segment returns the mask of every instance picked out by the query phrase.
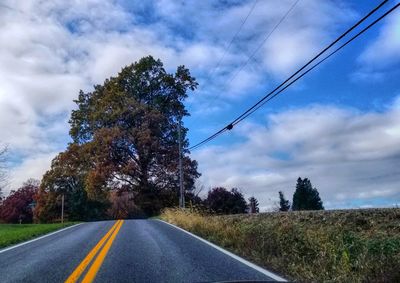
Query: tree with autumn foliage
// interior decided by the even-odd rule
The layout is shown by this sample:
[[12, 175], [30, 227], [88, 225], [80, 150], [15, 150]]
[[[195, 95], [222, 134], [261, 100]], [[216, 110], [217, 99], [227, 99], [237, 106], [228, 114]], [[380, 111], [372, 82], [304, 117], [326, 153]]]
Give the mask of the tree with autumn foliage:
[[32, 223], [33, 217], [33, 208], [35, 204], [35, 197], [37, 193], [39, 185], [39, 180], [30, 179], [22, 185], [19, 189], [11, 191], [9, 195], [6, 197], [2, 203], [1, 213], [0, 217], [4, 222], [11, 223]]
[[[187, 131], [182, 122], [182, 118], [189, 115], [183, 103], [188, 96], [187, 92], [195, 90], [197, 83], [184, 66], [179, 66], [174, 74], [167, 73], [161, 61], [148, 56], [122, 69], [118, 75], [105, 80], [104, 85], [96, 85], [91, 93], [81, 91], [76, 101], [77, 109], [72, 112], [70, 123], [70, 134], [73, 140], [66, 152], [60, 153], [53, 161], [51, 169], [44, 176], [39, 195], [39, 205], [36, 216], [44, 222], [57, 216], [60, 195], [65, 193], [67, 202], [77, 196], [77, 201], [71, 202], [82, 210], [84, 214], [88, 213], [84, 208], [86, 201], [93, 201], [107, 205], [107, 199], [121, 203], [111, 192], [123, 189], [131, 193], [129, 198], [147, 215], [157, 214], [164, 207], [177, 205], [179, 188], [178, 179], [178, 123], [181, 123], [181, 132], [183, 152], [183, 168], [185, 189], [190, 192], [194, 187], [194, 182], [200, 175], [197, 170], [197, 162], [189, 158]], [[71, 217], [75, 211], [69, 202], [66, 210]]]
[[90, 152], [88, 147], [75, 144], [70, 144], [65, 152], [58, 154], [52, 161], [51, 168], [44, 174], [37, 196], [37, 205], [35, 209], [35, 217], [38, 221], [43, 222], [54, 221], [60, 218], [61, 206], [61, 198], [64, 194], [65, 203], [64, 206], [65, 218], [69, 220], [92, 220], [104, 218], [106, 215], [106, 210], [108, 206], [108, 195], [104, 192], [99, 192], [91, 191], [90, 195], [86, 188], [86, 181], [91, 164], [89, 156]]
[[[93, 169], [87, 175], [87, 188], [88, 192], [99, 190], [106, 191], [111, 182], [114, 188], [128, 185], [131, 191], [135, 192], [135, 202], [148, 214], [156, 214], [163, 207], [176, 204], [178, 199], [178, 181], [176, 177], [178, 172], [178, 123], [182, 123], [182, 118], [189, 115], [183, 103], [187, 96], [187, 91], [196, 89], [197, 83], [184, 66], [179, 66], [174, 74], [167, 73], [161, 61], [149, 56], [143, 58], [137, 62], [122, 69], [118, 76], [107, 79], [103, 85], [95, 86], [94, 91], [87, 93], [81, 92], [76, 102], [79, 109], [73, 111], [70, 122], [71, 126], [70, 134], [75, 144], [82, 145], [90, 145], [92, 152]], [[197, 163], [188, 156], [188, 141], [186, 137], [187, 129], [182, 126], [182, 135], [184, 176], [185, 188], [190, 191], [193, 187], [195, 179], [200, 175], [197, 171]]]

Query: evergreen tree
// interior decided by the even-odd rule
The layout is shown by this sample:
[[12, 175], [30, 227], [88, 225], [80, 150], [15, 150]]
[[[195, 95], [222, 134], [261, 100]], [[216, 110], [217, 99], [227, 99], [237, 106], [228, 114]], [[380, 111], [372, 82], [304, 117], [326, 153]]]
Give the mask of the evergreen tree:
[[279, 191], [280, 205], [279, 211], [288, 211], [290, 208], [290, 204], [289, 200], [286, 200], [282, 191]]
[[311, 183], [308, 177], [302, 180], [299, 176], [296, 186], [296, 190], [293, 196], [292, 209], [295, 210], [322, 210], [324, 209], [322, 201], [316, 188], [313, 188]]
[[258, 200], [254, 197], [250, 197], [249, 200], [249, 212], [252, 213], [259, 213], [259, 205]]
[[236, 188], [232, 188], [230, 193], [231, 193], [230, 201], [231, 209], [230, 213], [232, 214], [236, 214], [245, 213], [247, 209], [247, 204], [243, 194]]

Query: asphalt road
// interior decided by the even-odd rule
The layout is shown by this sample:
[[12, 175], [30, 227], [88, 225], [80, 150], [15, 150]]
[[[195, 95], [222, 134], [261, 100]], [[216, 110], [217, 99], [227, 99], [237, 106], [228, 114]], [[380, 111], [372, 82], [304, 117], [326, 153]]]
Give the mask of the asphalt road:
[[[257, 280], [274, 281], [271, 277], [220, 251], [198, 239], [172, 226], [157, 220], [127, 220], [123, 222], [109, 221], [86, 223], [65, 230], [55, 234], [6, 251], [0, 251], [0, 282], [63, 282], [78, 272], [78, 278], [69, 282], [89, 282], [93, 280], [97, 282], [213, 282], [243, 280]], [[78, 265], [83, 270], [79, 272]], [[99, 241], [105, 245], [100, 246]]]

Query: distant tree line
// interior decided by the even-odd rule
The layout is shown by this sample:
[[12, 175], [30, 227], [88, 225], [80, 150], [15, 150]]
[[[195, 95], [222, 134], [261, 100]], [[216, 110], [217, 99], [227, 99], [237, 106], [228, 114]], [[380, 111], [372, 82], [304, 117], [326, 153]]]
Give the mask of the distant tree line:
[[[102, 207], [97, 204], [91, 204], [86, 195], [65, 194], [65, 204], [66, 218], [69, 220], [87, 220], [91, 217], [95, 218], [101, 215], [101, 219], [140, 218], [147, 216], [136, 202], [134, 197], [134, 193], [128, 188], [120, 188], [120, 189], [109, 192], [107, 200], [109, 205]], [[37, 206], [37, 202], [42, 195], [40, 191], [41, 184], [38, 180], [30, 179], [23, 184], [19, 189], [13, 191], [4, 199], [0, 205], [0, 221], [10, 223], [31, 223], [35, 220], [40, 221], [36, 216], [43, 209], [53, 212], [52, 221], [60, 221], [61, 212], [61, 197], [54, 195], [47, 197], [53, 197], [53, 200], [47, 202], [52, 207], [43, 207]], [[186, 192], [186, 207], [193, 207], [212, 214], [232, 214], [255, 213], [259, 213], [259, 205], [258, 200], [254, 197], [250, 197], [247, 202], [242, 192], [238, 189], [234, 188], [230, 190], [222, 187], [216, 187], [208, 191], [207, 195], [203, 199], [192, 191]], [[320, 210], [324, 208], [318, 192], [307, 178], [303, 179], [299, 178], [296, 185], [296, 189], [293, 196], [292, 204], [285, 198], [283, 193], [279, 191], [280, 202], [279, 211], [300, 210]]]
[[[77, 164], [82, 161], [79, 156], [71, 157], [74, 147], [70, 147], [70, 151], [58, 155], [52, 162], [52, 169], [47, 172], [41, 181], [30, 179], [23, 184], [19, 189], [11, 191], [7, 197], [0, 199], [0, 222], [15, 223], [31, 223], [35, 221], [59, 221], [61, 212], [61, 196], [64, 195], [65, 201], [65, 215], [68, 220], [83, 220], [102, 219], [133, 218], [149, 216], [142, 209], [143, 203], [138, 202], [135, 192], [127, 186], [122, 186], [108, 192], [104, 201], [90, 199], [86, 190], [79, 189], [86, 185], [81, 183], [79, 167], [85, 164]], [[193, 190], [185, 191], [186, 207], [195, 207], [209, 213], [219, 214], [259, 213], [259, 203], [255, 197], [250, 197], [247, 202], [242, 192], [236, 188], [229, 190], [223, 187], [216, 187], [209, 190], [206, 196], [202, 198]], [[308, 178], [301, 179], [299, 176], [291, 204], [285, 197], [283, 192], [279, 192], [279, 211], [300, 210], [320, 210], [324, 209], [322, 201], [316, 188], [314, 188]], [[158, 201], [169, 202], [172, 207], [177, 205], [177, 194], [172, 195], [164, 194], [165, 200], [149, 199], [145, 206], [159, 205]], [[40, 190], [50, 185], [59, 188], [64, 188], [61, 194], [51, 190], [45, 193]], [[38, 205], [41, 201], [45, 205]], [[48, 218], [41, 218], [44, 214]]]
[[245, 198], [242, 192], [236, 188], [231, 189], [230, 191], [225, 188], [221, 187], [217, 187], [212, 189], [208, 192], [207, 197], [200, 203], [210, 212], [218, 214], [230, 214], [253, 213], [257, 213], [259, 210], [258, 205], [258, 201], [254, 197], [250, 197], [249, 202], [246, 202]]

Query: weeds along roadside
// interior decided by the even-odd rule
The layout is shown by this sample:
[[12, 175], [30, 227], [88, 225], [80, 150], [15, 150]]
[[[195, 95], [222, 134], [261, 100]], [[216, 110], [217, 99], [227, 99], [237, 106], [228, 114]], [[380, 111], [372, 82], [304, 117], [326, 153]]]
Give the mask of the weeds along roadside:
[[291, 279], [306, 282], [400, 282], [400, 209], [380, 209], [325, 211], [311, 211], [255, 214], [247, 215], [212, 216], [200, 211], [192, 210], [168, 209], [163, 212], [161, 218], [171, 223], [175, 224], [260, 265], [277, 272]]

